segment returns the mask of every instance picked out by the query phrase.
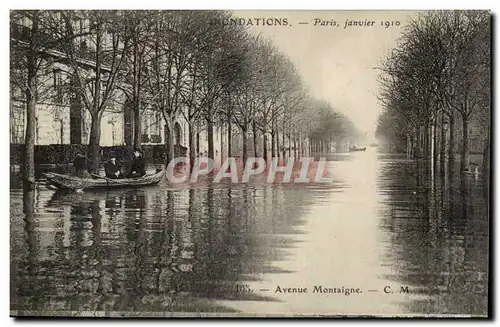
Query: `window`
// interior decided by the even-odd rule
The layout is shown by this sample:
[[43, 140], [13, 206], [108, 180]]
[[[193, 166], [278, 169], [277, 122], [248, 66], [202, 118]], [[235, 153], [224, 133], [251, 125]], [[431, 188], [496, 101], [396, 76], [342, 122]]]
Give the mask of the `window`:
[[108, 123], [111, 127], [111, 131], [112, 143], [113, 146], [116, 145], [116, 126], [117, 120], [113, 119], [115, 118], [110, 118], [108, 119]]
[[150, 116], [150, 112], [145, 110], [141, 118], [142, 122], [142, 142], [145, 143], [149, 143], [149, 136]]
[[83, 39], [80, 44], [80, 50], [83, 56], [85, 56], [87, 54], [88, 50], [87, 41], [84, 39]]
[[21, 19], [21, 25], [27, 28], [28, 30], [31, 29], [32, 25], [32, 19], [26, 15], [23, 15]]
[[89, 31], [88, 30], [89, 23], [87, 19], [81, 19], [79, 20], [80, 34], [83, 34]]
[[21, 100], [25, 100], [25, 95], [21, 88], [16, 85], [17, 84], [11, 83], [11, 95], [12, 99]]
[[161, 143], [161, 127], [160, 129], [161, 123], [161, 114], [159, 111], [155, 111], [154, 114], [154, 118], [151, 127], [150, 131], [152, 142], [157, 143]]
[[63, 102], [63, 86], [62, 71], [59, 69], [55, 69], [53, 72], [53, 77], [54, 97], [54, 102], [60, 104], [64, 103]]
[[23, 104], [17, 103], [11, 103], [11, 120], [10, 118], [11, 125], [11, 143], [24, 143], [24, 133], [25, 117], [24, 112], [25, 114], [25, 108]]
[[482, 143], [480, 139], [476, 137], [469, 139], [470, 143], [469, 144], [469, 149], [471, 153], [482, 153]]

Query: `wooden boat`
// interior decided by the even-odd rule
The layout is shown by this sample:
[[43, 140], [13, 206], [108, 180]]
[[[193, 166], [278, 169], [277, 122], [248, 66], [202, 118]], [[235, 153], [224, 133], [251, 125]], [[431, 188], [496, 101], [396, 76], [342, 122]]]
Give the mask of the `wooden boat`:
[[47, 186], [51, 188], [75, 190], [92, 189], [130, 188], [133, 188], [147, 186], [158, 184], [163, 177], [164, 173], [164, 169], [151, 174], [147, 174], [144, 176], [136, 178], [111, 179], [106, 177], [82, 178], [75, 176], [67, 175], [49, 172], [45, 174], [47, 181]]
[[351, 152], [362, 151], [366, 151], [366, 147], [360, 148], [358, 148], [354, 146], [355, 147], [349, 147], [349, 151]]

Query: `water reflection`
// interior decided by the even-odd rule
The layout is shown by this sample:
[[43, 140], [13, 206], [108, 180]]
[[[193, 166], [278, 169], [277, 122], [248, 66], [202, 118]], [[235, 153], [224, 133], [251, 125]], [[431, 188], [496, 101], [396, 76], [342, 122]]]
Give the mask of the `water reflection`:
[[442, 313], [449, 314], [484, 315], [487, 311], [488, 220], [487, 201], [483, 194], [484, 185], [467, 176], [441, 175], [440, 178], [429, 174], [419, 162], [385, 162], [380, 183], [380, 190], [390, 195], [386, 202], [389, 212], [382, 221], [382, 226], [390, 236], [390, 246], [387, 250], [386, 263], [393, 267], [391, 274], [385, 277], [417, 288], [422, 297], [405, 304], [407, 311], [428, 314]]
[[[488, 259], [488, 206], [484, 183], [469, 177], [464, 178], [429, 169], [424, 163], [368, 152], [351, 155], [340, 155], [331, 158], [328, 167], [335, 181], [334, 185], [298, 187], [292, 185], [220, 184], [205, 183], [192, 188], [169, 188], [165, 185], [141, 190], [117, 190], [106, 192], [60, 193], [40, 188], [26, 193], [11, 187], [11, 309], [29, 311], [61, 311], [222, 312], [305, 314], [438, 314], [442, 313], [484, 315], [487, 309]], [[408, 285], [412, 293], [389, 297], [379, 293], [364, 293], [357, 297], [321, 296], [309, 294], [300, 297], [275, 294], [273, 290], [277, 285], [300, 286], [314, 284], [381, 289], [386, 285]], [[255, 292], [242, 292], [249, 285]]]
[[[300, 210], [292, 214], [275, 206], [270, 213], [268, 201], [284, 203], [285, 196], [294, 197], [292, 192], [287, 193], [267, 186], [230, 188], [215, 185], [196, 189], [151, 189], [126, 191], [70, 193], [52, 192], [41, 189], [23, 195], [22, 204], [17, 200], [22, 191], [12, 190], [12, 206], [11, 217], [13, 221], [24, 218], [24, 228], [20, 230], [17, 222], [12, 224], [12, 279], [11, 310], [123, 311], [233, 311], [217, 304], [216, 299], [269, 301], [273, 298], [237, 291], [257, 273], [272, 272], [271, 260], [279, 260], [279, 249], [269, 252], [269, 241], [263, 241], [263, 231], [267, 230], [266, 224], [272, 220], [274, 232], [287, 233], [298, 221]], [[279, 242], [279, 236], [272, 242], [275, 247], [286, 247], [286, 242]], [[307, 202], [307, 198], [296, 197], [285, 201]], [[20, 203], [24, 212], [16, 211]]]

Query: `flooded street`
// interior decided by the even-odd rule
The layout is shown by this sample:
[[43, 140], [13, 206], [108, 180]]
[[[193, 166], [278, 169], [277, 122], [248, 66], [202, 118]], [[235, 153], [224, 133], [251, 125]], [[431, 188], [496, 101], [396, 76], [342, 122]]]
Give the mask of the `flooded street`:
[[463, 179], [428, 173], [416, 161], [377, 153], [373, 147], [366, 151], [329, 157], [326, 167], [334, 182], [328, 185], [258, 184], [208, 184], [191, 188], [170, 186], [165, 183], [139, 190], [116, 190], [107, 192], [57, 193], [41, 186], [33, 193], [23, 195], [22, 189], [11, 187], [11, 310], [56, 312], [143, 312], [167, 314], [173, 312], [237, 312], [245, 314], [271, 315], [275, 314], [378, 315], [456, 314], [485, 316], [487, 312], [488, 260], [488, 202], [484, 183], [470, 175]]

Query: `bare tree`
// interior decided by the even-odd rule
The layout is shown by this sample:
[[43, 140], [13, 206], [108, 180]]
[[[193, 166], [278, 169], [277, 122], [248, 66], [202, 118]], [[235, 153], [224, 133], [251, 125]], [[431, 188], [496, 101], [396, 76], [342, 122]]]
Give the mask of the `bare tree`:
[[[405, 130], [404, 122], [414, 125], [417, 132], [417, 143], [420, 143], [420, 127], [424, 126], [424, 157], [430, 157], [428, 149], [429, 127], [434, 125], [434, 149], [437, 149], [437, 128], [439, 123], [441, 130], [441, 149], [440, 153], [442, 168], [444, 163], [446, 140], [446, 124], [449, 122], [448, 163], [450, 172], [454, 171], [455, 153], [455, 121], [458, 116], [462, 122], [462, 140], [460, 148], [461, 171], [468, 169], [469, 153], [469, 120], [479, 111], [487, 111], [489, 106], [489, 52], [490, 26], [488, 13], [479, 11], [437, 11], [423, 14], [411, 22], [399, 43], [398, 48], [394, 50], [385, 63], [382, 69], [385, 75], [381, 79], [382, 89], [381, 98], [387, 110], [397, 112], [406, 119], [399, 119], [400, 128]], [[398, 116], [393, 114], [384, 116], [383, 120]], [[436, 160], [437, 151], [432, 154]]]
[[[92, 161], [93, 170], [99, 169], [100, 159], [101, 120], [104, 112], [118, 95], [118, 87], [122, 70], [124, 66], [125, 53], [130, 43], [130, 39], [122, 35], [123, 26], [122, 13], [117, 11], [62, 11], [59, 34], [71, 40], [63, 45], [62, 50], [66, 55], [69, 73], [72, 77], [72, 90], [78, 96], [89, 113], [91, 121], [88, 154]], [[77, 36], [84, 33], [86, 36]]]
[[53, 75], [53, 64], [61, 58], [54, 53], [63, 44], [70, 42], [78, 35], [53, 35], [54, 23], [58, 16], [58, 12], [35, 10], [27, 11], [11, 11], [11, 47], [10, 60], [11, 66], [10, 73], [11, 89], [18, 89], [24, 95], [23, 99], [26, 103], [24, 148], [23, 169], [23, 178], [25, 185], [30, 188], [34, 186], [35, 175], [34, 149], [36, 129], [36, 105], [41, 100], [52, 98], [55, 92], [63, 90], [55, 90], [52, 83], [48, 82]]
[[490, 15], [486, 12], [468, 11], [466, 12], [455, 12], [459, 23], [454, 27], [458, 29], [459, 38], [456, 45], [459, 51], [455, 52], [455, 60], [456, 64], [453, 70], [453, 78], [449, 78], [453, 87], [456, 91], [456, 106], [455, 108], [460, 115], [462, 122], [462, 144], [460, 154], [460, 167], [461, 171], [467, 170], [469, 166], [469, 158], [470, 154], [469, 141], [469, 122], [472, 115], [478, 111], [489, 107], [489, 94], [490, 80], [489, 76], [490, 56]]
[[151, 39], [155, 22], [154, 17], [154, 12], [148, 11], [124, 11], [123, 15], [124, 25], [124, 32], [125, 38], [129, 39], [131, 44], [128, 48], [125, 54], [125, 60], [122, 75], [122, 82], [119, 86], [127, 98], [127, 104], [130, 105], [133, 116], [132, 122], [133, 144], [133, 148], [141, 148], [142, 144], [142, 114], [151, 99], [150, 94], [145, 91], [148, 80], [151, 76], [148, 67], [153, 59], [151, 55], [153, 49]]
[[[224, 93], [228, 91], [237, 83], [242, 71], [241, 60], [245, 54], [248, 34], [243, 28], [228, 27], [224, 25], [208, 24], [208, 22], [229, 17], [229, 13], [218, 11], [204, 11], [196, 13], [196, 21], [200, 25], [196, 29], [196, 34], [189, 48], [191, 52], [190, 79], [190, 87], [184, 97], [188, 106], [186, 118], [190, 129], [190, 133], [194, 140], [193, 125], [201, 116], [205, 121], [207, 126], [208, 146], [208, 157], [214, 160], [214, 125], [221, 111], [220, 107]], [[194, 142], [190, 151], [191, 161], [194, 157]]]
[[[267, 41], [262, 41], [260, 47], [261, 69], [265, 74], [265, 78], [262, 79], [263, 86], [259, 95], [259, 105], [254, 124], [262, 133], [263, 137], [263, 158], [267, 161], [268, 157], [267, 136], [271, 133], [273, 145], [275, 144], [276, 130], [276, 121], [281, 114], [286, 110], [290, 110], [300, 102], [302, 89], [301, 80], [291, 61], [282, 54]], [[276, 156], [274, 147], [272, 146], [272, 156]]]
[[156, 22], [152, 37], [152, 45], [153, 49], [150, 70], [152, 76], [147, 85], [147, 90], [152, 98], [151, 103], [152, 108], [161, 112], [166, 124], [166, 159], [167, 163], [173, 159], [174, 155], [174, 119], [181, 109], [181, 101], [180, 96], [182, 88], [186, 87], [186, 77], [189, 60], [189, 55], [184, 46], [190, 36], [190, 31], [183, 27], [189, 19], [188, 13], [181, 11], [166, 12], [162, 11], [156, 13], [155, 18]]

